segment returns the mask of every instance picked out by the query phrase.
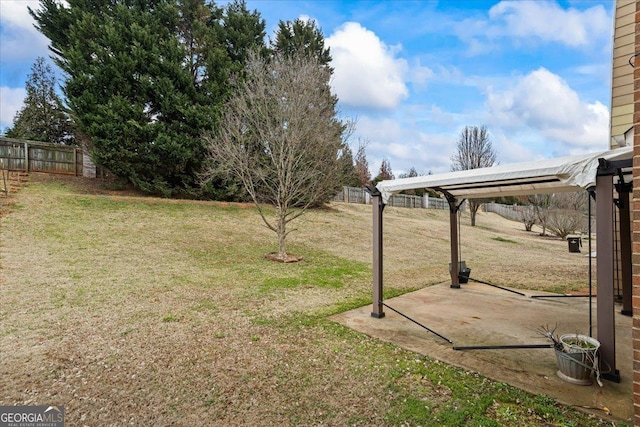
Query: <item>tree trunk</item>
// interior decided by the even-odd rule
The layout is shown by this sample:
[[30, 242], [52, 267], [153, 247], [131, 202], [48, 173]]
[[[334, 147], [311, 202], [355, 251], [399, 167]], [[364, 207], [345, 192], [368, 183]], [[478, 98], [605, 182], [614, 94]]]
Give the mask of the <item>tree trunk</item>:
[[476, 225], [476, 218], [477, 212], [480, 206], [481, 205], [477, 202], [472, 200], [469, 200], [469, 207], [471, 223], [471, 227]]
[[278, 225], [277, 230], [279, 247], [278, 254], [279, 258], [285, 259], [287, 256], [285, 245], [286, 235], [286, 226], [285, 213], [283, 209], [278, 209]]

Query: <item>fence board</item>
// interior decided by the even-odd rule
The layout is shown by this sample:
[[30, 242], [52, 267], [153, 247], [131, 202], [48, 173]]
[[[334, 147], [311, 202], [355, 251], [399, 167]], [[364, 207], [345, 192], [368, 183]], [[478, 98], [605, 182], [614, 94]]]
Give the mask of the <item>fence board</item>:
[[2, 168], [11, 171], [38, 172], [42, 172], [82, 176], [83, 172], [83, 164], [84, 156], [81, 148], [73, 146], [67, 146], [30, 141], [24, 141], [0, 137], [0, 164]]
[[[448, 210], [449, 206], [447, 201], [440, 198], [426, 196], [420, 196], [400, 194], [395, 194], [389, 199], [388, 206], [412, 208], [422, 208]], [[371, 204], [370, 196], [364, 188], [350, 187], [344, 187], [333, 199], [334, 202], [338, 202], [362, 204]]]

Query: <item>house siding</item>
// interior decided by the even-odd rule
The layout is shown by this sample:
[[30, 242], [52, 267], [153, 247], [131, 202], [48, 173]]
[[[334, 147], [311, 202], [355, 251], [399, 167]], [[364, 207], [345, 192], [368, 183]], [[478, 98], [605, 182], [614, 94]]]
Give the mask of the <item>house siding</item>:
[[615, 16], [612, 82], [611, 115], [611, 134], [610, 147], [617, 147], [612, 136], [622, 135], [633, 125], [634, 99], [633, 101], [634, 81], [633, 68], [629, 66], [629, 58], [635, 53], [635, 28], [636, 0], [618, 0], [616, 4]]
[[[633, 193], [632, 216], [632, 261], [633, 267], [632, 290], [632, 298], [633, 320], [632, 326], [633, 354], [633, 390], [634, 426], [640, 427], [640, 306], [640, 57], [634, 57], [635, 68], [629, 67], [633, 72], [634, 82], [633, 87], [634, 111], [632, 118], [634, 129], [633, 146], [634, 150], [633, 169]], [[623, 19], [627, 22], [631, 7], [628, 3], [633, 4], [634, 18], [634, 51], [640, 52], [640, 2], [617, 1], [616, 8], [616, 27], [625, 28], [629, 25], [617, 21]]]

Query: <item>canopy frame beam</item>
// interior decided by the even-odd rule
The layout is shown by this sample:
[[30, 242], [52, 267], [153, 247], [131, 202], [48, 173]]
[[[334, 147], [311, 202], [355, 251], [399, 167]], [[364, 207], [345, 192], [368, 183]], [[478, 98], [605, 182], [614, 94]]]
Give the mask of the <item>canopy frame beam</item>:
[[[378, 318], [383, 317], [383, 239], [382, 213], [386, 201], [392, 194], [409, 189], [433, 189], [444, 194], [449, 204], [451, 245], [451, 288], [459, 288], [459, 225], [458, 212], [465, 199], [486, 197], [575, 191], [581, 188], [590, 190], [595, 183], [597, 251], [598, 255], [597, 282], [598, 297], [597, 312], [597, 337], [601, 344], [601, 362], [609, 372], [602, 377], [619, 383], [620, 377], [615, 358], [615, 328], [613, 279], [614, 273], [613, 250], [614, 176], [618, 175], [622, 184], [619, 203], [629, 211], [629, 190], [625, 185], [622, 169], [632, 168], [633, 150], [627, 147], [600, 153], [588, 155], [480, 169], [423, 177], [384, 181], [367, 189], [372, 196], [373, 212], [373, 310], [371, 315]], [[630, 247], [630, 236], [622, 236], [622, 245]], [[623, 275], [628, 276], [630, 271], [624, 270]]]

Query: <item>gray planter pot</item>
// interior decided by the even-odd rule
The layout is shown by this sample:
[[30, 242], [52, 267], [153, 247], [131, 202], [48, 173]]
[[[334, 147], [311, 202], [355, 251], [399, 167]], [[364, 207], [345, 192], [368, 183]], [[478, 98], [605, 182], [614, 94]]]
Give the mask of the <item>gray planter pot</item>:
[[578, 385], [592, 385], [592, 373], [597, 370], [597, 354], [600, 344], [596, 339], [584, 335], [572, 334], [569, 334], [560, 336], [560, 340], [563, 345], [563, 350], [556, 349], [556, 356], [558, 367], [557, 376], [566, 381]]

